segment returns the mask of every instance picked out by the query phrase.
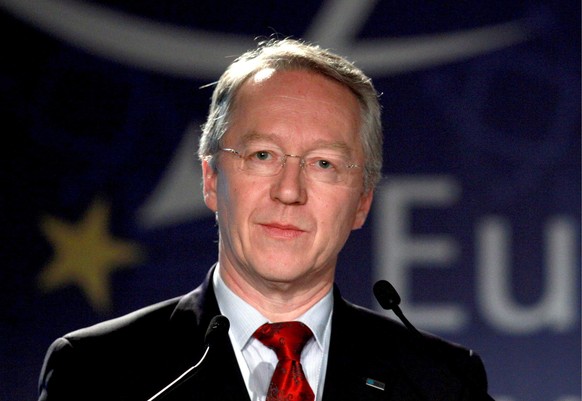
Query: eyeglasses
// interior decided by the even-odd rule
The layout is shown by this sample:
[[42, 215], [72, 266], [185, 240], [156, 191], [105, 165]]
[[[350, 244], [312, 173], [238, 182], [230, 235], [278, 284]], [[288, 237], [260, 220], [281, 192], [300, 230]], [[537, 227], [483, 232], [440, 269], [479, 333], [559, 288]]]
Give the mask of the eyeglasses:
[[306, 176], [314, 181], [333, 184], [348, 182], [352, 170], [361, 168], [359, 165], [345, 161], [341, 156], [332, 152], [326, 153], [325, 151], [317, 152], [311, 152], [304, 156], [288, 154], [283, 153], [280, 149], [251, 146], [241, 152], [230, 148], [220, 148], [221, 151], [227, 152], [239, 158], [240, 160], [238, 167], [241, 170], [253, 175], [262, 176], [274, 176], [280, 173], [285, 165], [288, 158], [299, 158], [300, 166]]

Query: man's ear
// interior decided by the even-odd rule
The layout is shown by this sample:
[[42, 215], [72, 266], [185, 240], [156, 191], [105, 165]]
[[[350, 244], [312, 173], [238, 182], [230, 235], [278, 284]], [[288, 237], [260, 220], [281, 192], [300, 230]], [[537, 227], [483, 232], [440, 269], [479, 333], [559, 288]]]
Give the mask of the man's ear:
[[356, 214], [352, 228], [352, 230], [360, 229], [364, 224], [366, 220], [368, 214], [370, 210], [373, 198], [374, 191], [375, 190], [371, 189], [366, 191], [361, 195], [358, 206]]
[[207, 160], [203, 160], [202, 163], [203, 185], [203, 189], [204, 201], [207, 206], [211, 211], [216, 212], [217, 210], [217, 174], [216, 170], [212, 168]]

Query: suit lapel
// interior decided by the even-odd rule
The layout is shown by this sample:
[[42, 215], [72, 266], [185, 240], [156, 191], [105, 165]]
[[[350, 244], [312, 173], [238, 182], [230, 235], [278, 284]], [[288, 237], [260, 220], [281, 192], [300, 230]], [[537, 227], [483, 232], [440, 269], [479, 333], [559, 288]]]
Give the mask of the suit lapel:
[[438, 343], [420, 341], [401, 325], [389, 319], [377, 315], [360, 307], [347, 303], [336, 288], [334, 292], [334, 306], [331, 338], [323, 397], [323, 401], [353, 400], [430, 401], [456, 400], [462, 399], [463, 385], [458, 376], [451, 371], [442, 360], [434, 355], [434, 348]]
[[[363, 324], [360, 313], [355, 308], [344, 301], [336, 288], [334, 292], [334, 308], [332, 320], [332, 329], [329, 353], [323, 397], [323, 401], [364, 400], [369, 401], [390, 400], [425, 401], [424, 397], [415, 389], [413, 385], [400, 368], [397, 358], [386, 358], [386, 352], [380, 353], [375, 351], [374, 346], [381, 346], [385, 351], [388, 346], [384, 343], [380, 344], [371, 342], [370, 334], [362, 331]], [[368, 323], [365, 330], [375, 330]]]
[[[177, 400], [240, 401], [249, 400], [248, 393], [237, 362], [232, 345], [228, 336], [224, 336], [216, 342], [215, 346], [211, 348], [203, 364], [203, 368], [191, 379], [177, 389], [169, 400]], [[178, 304], [171, 318], [171, 325], [181, 349], [186, 351], [176, 357], [184, 366], [191, 366], [197, 363], [204, 351], [204, 337], [211, 319], [220, 313], [212, 285], [213, 269], [211, 269], [204, 282], [196, 289], [182, 298]]]

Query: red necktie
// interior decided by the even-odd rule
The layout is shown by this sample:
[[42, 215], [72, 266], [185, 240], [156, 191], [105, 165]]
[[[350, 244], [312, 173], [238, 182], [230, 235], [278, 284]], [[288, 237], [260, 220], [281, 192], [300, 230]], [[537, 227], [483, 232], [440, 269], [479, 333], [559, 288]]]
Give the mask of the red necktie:
[[300, 356], [303, 348], [306, 343], [313, 335], [311, 331], [307, 326], [300, 322], [283, 322], [281, 323], [265, 324], [258, 328], [253, 336], [265, 345], [275, 351], [279, 361], [273, 374], [267, 394], [266, 401], [314, 401], [314, 394], [305, 376], [300, 363]]

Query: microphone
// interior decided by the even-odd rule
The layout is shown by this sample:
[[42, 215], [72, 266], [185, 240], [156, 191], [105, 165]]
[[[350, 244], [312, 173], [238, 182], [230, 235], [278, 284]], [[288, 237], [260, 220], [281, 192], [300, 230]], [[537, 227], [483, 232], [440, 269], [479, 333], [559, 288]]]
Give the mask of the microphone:
[[404, 315], [399, 306], [401, 299], [395, 288], [387, 280], [380, 280], [374, 284], [373, 289], [374, 294], [377, 300], [384, 310], [392, 310], [403, 324], [412, 332], [419, 337], [423, 337], [423, 336]]
[[195, 365], [191, 367], [149, 399], [146, 401], [157, 401], [192, 377], [202, 368], [203, 364], [206, 359], [209, 352], [221, 337], [227, 335], [230, 325], [229, 321], [224, 315], [218, 315], [213, 317], [206, 331], [204, 339], [206, 348], [201, 358]]
[[[445, 365], [453, 374], [466, 382], [471, 389], [479, 388], [472, 378], [467, 376], [466, 372], [461, 371], [452, 365], [450, 360], [439, 352], [435, 347], [431, 347], [426, 340], [425, 336], [416, 329], [404, 315], [399, 306], [401, 299], [395, 288], [387, 280], [380, 280], [374, 284], [373, 289], [374, 294], [377, 300], [384, 310], [392, 310], [404, 325], [419, 338], [423, 341], [424, 349], [428, 350], [433, 356], [443, 358]], [[479, 400], [484, 401], [494, 401], [492, 397], [486, 393], [481, 394]]]

